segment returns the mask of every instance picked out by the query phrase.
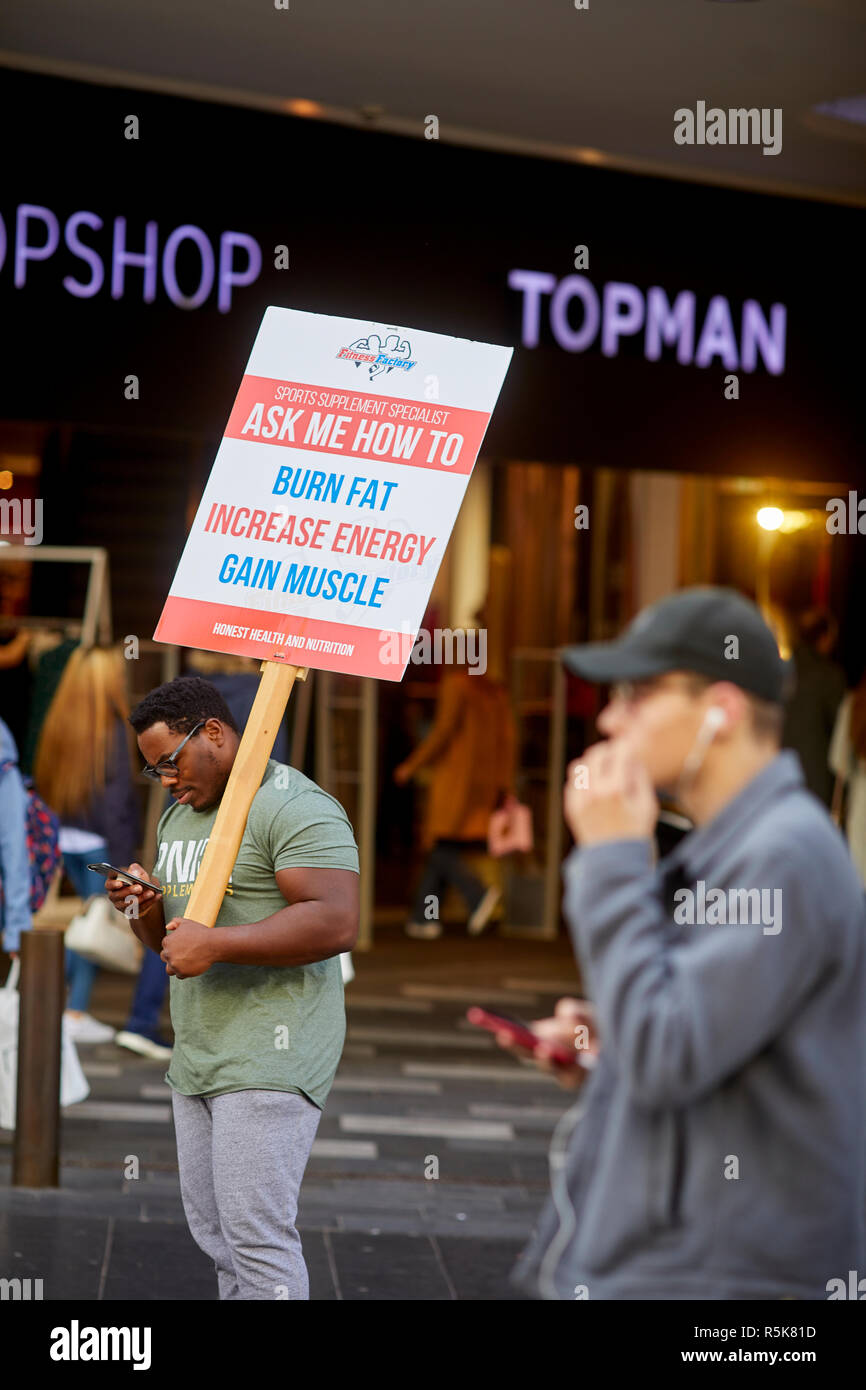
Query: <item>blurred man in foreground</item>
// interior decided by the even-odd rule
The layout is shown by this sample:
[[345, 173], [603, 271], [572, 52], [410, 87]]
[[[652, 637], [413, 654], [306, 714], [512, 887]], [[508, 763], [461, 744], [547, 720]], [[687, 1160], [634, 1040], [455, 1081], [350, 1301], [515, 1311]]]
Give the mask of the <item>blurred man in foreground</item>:
[[[555, 1017], [535, 1026], [549, 1042], [574, 1041], [598, 1055], [593, 1070], [557, 1068], [568, 1085], [587, 1077], [578, 1106], [561, 1121], [551, 1150], [552, 1197], [513, 1277], [527, 1292], [549, 1299], [822, 1299], [862, 1263], [866, 1143], [866, 912], [862, 888], [841, 837], [818, 801], [806, 790], [795, 754], [779, 751], [786, 673], [772, 636], [754, 606], [730, 590], [684, 590], [641, 613], [620, 641], [570, 649], [564, 662], [586, 679], [613, 684], [613, 696], [597, 722], [606, 739], [569, 767], [563, 810], [577, 845], [564, 865], [565, 913], [593, 1007], [561, 1000]], [[661, 789], [675, 795], [697, 827], [656, 866], [653, 839]]]

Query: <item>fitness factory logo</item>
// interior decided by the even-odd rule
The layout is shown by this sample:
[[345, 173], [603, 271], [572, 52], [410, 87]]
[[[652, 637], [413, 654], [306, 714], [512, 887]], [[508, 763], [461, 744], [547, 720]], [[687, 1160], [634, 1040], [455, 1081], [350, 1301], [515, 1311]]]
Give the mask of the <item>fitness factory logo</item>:
[[341, 348], [337, 355], [339, 359], [352, 361], [357, 368], [367, 365], [369, 377], [372, 379], [384, 372], [389, 373], [396, 368], [409, 371], [417, 364], [415, 360], [411, 360], [411, 347], [407, 339], [401, 339], [399, 332], [388, 333], [383, 342], [379, 334], [373, 333], [366, 337], [360, 338], [348, 346]]

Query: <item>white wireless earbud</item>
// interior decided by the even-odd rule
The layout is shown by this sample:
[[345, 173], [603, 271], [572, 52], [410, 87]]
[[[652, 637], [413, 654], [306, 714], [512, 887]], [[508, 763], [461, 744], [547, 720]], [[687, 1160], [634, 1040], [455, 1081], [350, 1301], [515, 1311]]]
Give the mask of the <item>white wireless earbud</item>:
[[693, 744], [685, 760], [678, 784], [678, 791], [689, 784], [700, 770], [708, 749], [716, 734], [727, 722], [726, 712], [720, 706], [713, 706], [707, 709]]
[[703, 728], [712, 736], [726, 724], [726, 715], [724, 710], [718, 706], [713, 706], [708, 709], [704, 717]]

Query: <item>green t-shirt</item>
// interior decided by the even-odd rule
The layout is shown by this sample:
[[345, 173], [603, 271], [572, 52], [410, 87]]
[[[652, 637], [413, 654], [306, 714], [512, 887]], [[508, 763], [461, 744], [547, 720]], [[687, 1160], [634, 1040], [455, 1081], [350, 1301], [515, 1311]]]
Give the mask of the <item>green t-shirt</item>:
[[[170, 980], [170, 1003], [175, 1045], [166, 1079], [175, 1091], [188, 1095], [216, 1095], [248, 1088], [300, 1092], [322, 1109], [334, 1078], [346, 1032], [341, 964], [338, 956], [299, 967], [257, 966], [217, 962], [201, 976]], [[288, 906], [276, 882], [275, 871], [293, 867], [341, 868], [359, 872], [358, 852], [350, 822], [339, 802], [294, 768], [269, 760], [260, 788], [253, 799], [241, 845], [214, 928], [257, 922]], [[183, 916], [219, 807], [201, 813], [175, 803], [162, 815], [157, 830], [158, 854], [153, 873], [165, 887], [165, 920]]]

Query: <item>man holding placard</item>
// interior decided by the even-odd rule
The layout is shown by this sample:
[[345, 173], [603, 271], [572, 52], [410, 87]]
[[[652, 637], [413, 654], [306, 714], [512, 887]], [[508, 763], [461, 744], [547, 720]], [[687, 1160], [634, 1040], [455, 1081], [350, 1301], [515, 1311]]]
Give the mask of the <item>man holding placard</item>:
[[[151, 693], [131, 715], [150, 774], [172, 787], [178, 804], [160, 819], [157, 869], [168, 885], [165, 915], [155, 892], [135, 889], [143, 920], [133, 928], [168, 965], [177, 1044], [170, 1070], [184, 1204], [195, 1239], [216, 1260], [222, 1298], [307, 1298], [308, 1284], [294, 1221], [298, 1188], [342, 1045], [345, 1028], [339, 955], [354, 945], [359, 925], [358, 855], [351, 827], [338, 803], [300, 773], [268, 758], [293, 685], [313, 667], [357, 676], [401, 680], [513, 350], [438, 334], [268, 306], [154, 636], [160, 642], [263, 659], [261, 682], [242, 740], [218, 694], [200, 680], [177, 680]], [[108, 889], [119, 906], [130, 891], [116, 878]]]
[[[195, 1241], [215, 1261], [221, 1299], [307, 1299], [308, 1279], [295, 1222], [299, 1185], [341, 1054], [346, 1027], [339, 955], [354, 946], [358, 925], [358, 855], [351, 825], [339, 803], [296, 769], [270, 760], [250, 808], [238, 855], [213, 929], [183, 916], [241, 741], [233, 719], [219, 692], [200, 677], [181, 677], [149, 693], [130, 716], [147, 769], [176, 799], [160, 818], [153, 878], [163, 893], [108, 879], [112, 902], [123, 911], [132, 893], [138, 905], [130, 924], [142, 943], [161, 954], [170, 976], [175, 1048], [166, 1078], [171, 1085], [184, 1209]], [[149, 879], [138, 864], [129, 871]]]

